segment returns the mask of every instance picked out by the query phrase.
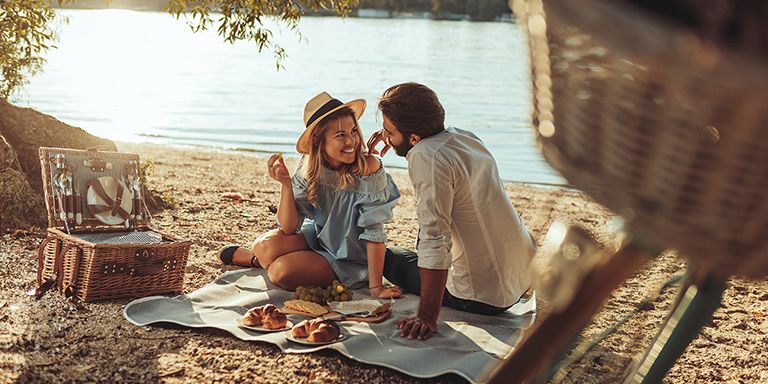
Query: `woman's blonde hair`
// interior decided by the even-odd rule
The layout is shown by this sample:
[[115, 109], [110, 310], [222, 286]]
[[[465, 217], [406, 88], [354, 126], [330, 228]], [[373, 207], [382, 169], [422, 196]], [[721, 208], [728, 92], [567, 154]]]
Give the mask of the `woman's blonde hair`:
[[320, 121], [312, 134], [312, 140], [309, 152], [304, 158], [304, 164], [302, 165], [303, 175], [307, 182], [308, 186], [308, 201], [315, 206], [318, 187], [318, 177], [322, 166], [331, 167], [324, 149], [326, 131], [335, 121], [349, 115], [354, 121], [358, 129], [358, 133], [359, 139], [357, 144], [355, 161], [350, 164], [343, 164], [337, 171], [339, 178], [339, 182], [338, 189], [344, 189], [354, 184], [355, 176], [360, 176], [365, 168], [365, 160], [363, 156], [364, 146], [364, 140], [353, 110], [347, 106], [332, 113], [324, 118]]

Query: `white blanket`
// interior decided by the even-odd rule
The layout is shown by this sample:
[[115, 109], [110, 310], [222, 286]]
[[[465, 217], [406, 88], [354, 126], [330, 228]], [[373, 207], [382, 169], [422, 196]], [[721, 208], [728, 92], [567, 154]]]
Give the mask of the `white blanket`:
[[[350, 358], [360, 362], [387, 367], [417, 378], [429, 378], [452, 372], [476, 384], [487, 381], [488, 370], [512, 349], [522, 338], [522, 330], [530, 326], [535, 318], [535, 295], [530, 300], [522, 301], [499, 316], [482, 316], [442, 307], [437, 335], [425, 341], [410, 340], [400, 337], [396, 323], [399, 318], [416, 313], [419, 297], [409, 294], [404, 298], [395, 300], [392, 316], [385, 321], [377, 324], [345, 321], [339, 323], [347, 337], [343, 342], [316, 347], [306, 347], [286, 340], [284, 332], [262, 333], [241, 328], [234, 322], [251, 307], [271, 303], [281, 308], [284, 301], [292, 298], [293, 294], [271, 284], [262, 269], [244, 269], [226, 272], [208, 285], [188, 294], [172, 297], [154, 296], [135, 300], [124, 308], [123, 314], [128, 321], [139, 326], [163, 322], [172, 323], [195, 328], [210, 327], [227, 331], [239, 339], [261, 341], [274, 344], [286, 353], [305, 353], [327, 348], [333, 349]], [[368, 290], [359, 290], [355, 292], [355, 298], [367, 298]], [[289, 319], [295, 323], [302, 320], [301, 316], [289, 315]]]

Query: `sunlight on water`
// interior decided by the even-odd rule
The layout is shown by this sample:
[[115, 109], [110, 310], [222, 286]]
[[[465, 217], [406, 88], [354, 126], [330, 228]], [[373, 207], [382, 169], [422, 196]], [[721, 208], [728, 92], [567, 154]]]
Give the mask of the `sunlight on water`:
[[[263, 152], [294, 152], [294, 144], [303, 129], [302, 114], [305, 101], [323, 90], [342, 100], [365, 97], [369, 107], [360, 124], [366, 136], [381, 126], [375, 110], [377, 98], [386, 87], [405, 81], [423, 82], [435, 90], [446, 108], [446, 124], [472, 130], [486, 142], [497, 159], [502, 177], [508, 180], [555, 183], [564, 182], [539, 156], [530, 124], [530, 87], [525, 35], [514, 24], [500, 23], [441, 22], [428, 20], [303, 18], [299, 27], [306, 39], [302, 43], [292, 31], [274, 30], [275, 36], [288, 52], [284, 70], [276, 71], [272, 52], [259, 53], [254, 45], [246, 42], [226, 43], [213, 31], [193, 34], [183, 20], [176, 21], [169, 14], [115, 10], [81, 11], [61, 11], [71, 21], [61, 27], [60, 48], [49, 52], [45, 70], [23, 89], [17, 103], [35, 108], [99, 136], [119, 140], [207, 146]], [[406, 160], [388, 154], [384, 164], [403, 167]]]

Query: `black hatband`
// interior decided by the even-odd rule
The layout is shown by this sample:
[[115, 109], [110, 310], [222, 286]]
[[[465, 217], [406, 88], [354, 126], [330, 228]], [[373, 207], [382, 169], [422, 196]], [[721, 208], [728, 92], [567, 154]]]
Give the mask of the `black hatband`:
[[311, 117], [307, 120], [306, 127], [308, 127], [313, 124], [316, 120], [328, 112], [344, 104], [337, 99], [331, 99], [327, 102], [314, 113], [313, 113]]

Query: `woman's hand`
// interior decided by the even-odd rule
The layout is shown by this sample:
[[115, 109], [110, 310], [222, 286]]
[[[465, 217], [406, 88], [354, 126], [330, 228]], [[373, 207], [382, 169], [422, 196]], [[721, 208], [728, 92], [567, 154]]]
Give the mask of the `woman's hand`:
[[286, 166], [283, 161], [282, 154], [274, 154], [269, 158], [268, 163], [268, 168], [269, 176], [275, 180], [279, 182], [284, 186], [291, 186], [291, 176]]
[[402, 292], [400, 287], [396, 286], [389, 287], [379, 287], [371, 288], [371, 296], [378, 298], [386, 299], [393, 298], [398, 298], [402, 297]]

